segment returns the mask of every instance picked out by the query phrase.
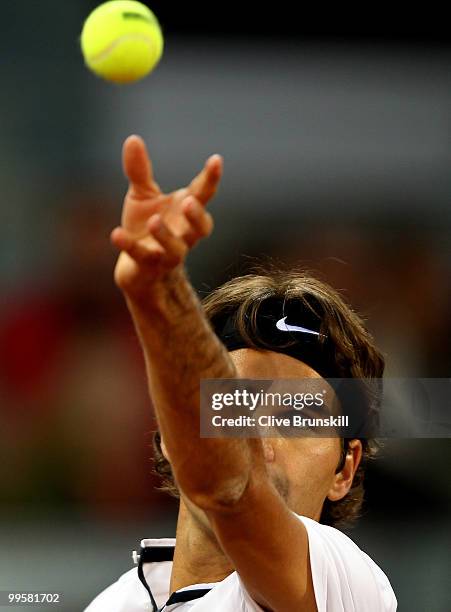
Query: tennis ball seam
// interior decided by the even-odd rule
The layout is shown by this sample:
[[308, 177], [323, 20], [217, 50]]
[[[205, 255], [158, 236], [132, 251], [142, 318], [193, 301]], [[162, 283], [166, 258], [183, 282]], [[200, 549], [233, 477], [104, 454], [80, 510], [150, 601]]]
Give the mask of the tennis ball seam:
[[115, 40], [107, 47], [93, 56], [89, 56], [89, 62], [94, 63], [100, 62], [105, 59], [121, 44], [125, 41], [130, 40], [135, 41], [139, 40], [145, 42], [151, 50], [153, 47], [153, 41], [151, 37], [144, 34], [130, 33], [131, 34], [126, 34]]

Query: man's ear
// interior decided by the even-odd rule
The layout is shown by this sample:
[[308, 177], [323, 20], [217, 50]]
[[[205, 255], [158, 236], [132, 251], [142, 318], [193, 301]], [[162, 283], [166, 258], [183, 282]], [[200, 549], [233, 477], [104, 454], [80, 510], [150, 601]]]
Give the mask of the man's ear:
[[165, 445], [163, 438], [161, 436], [160, 444], [162, 453], [164, 457], [168, 462], [169, 460], [169, 458], [166, 446]]
[[332, 486], [329, 490], [327, 497], [330, 501], [337, 501], [345, 497], [352, 485], [353, 479], [362, 458], [362, 445], [360, 440], [354, 439], [349, 442], [347, 451], [343, 467], [341, 471], [335, 474]]

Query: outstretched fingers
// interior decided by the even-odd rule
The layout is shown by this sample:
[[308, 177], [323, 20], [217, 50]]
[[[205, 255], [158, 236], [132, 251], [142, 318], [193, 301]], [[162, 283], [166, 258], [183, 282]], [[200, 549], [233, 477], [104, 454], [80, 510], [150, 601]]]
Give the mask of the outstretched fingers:
[[189, 195], [182, 203], [182, 212], [187, 222], [187, 228], [183, 234], [178, 236], [173, 233], [164, 221], [160, 214], [155, 214], [148, 220], [145, 234], [137, 237], [122, 226], [115, 228], [111, 234], [111, 243], [120, 250], [127, 253], [137, 264], [144, 266], [157, 266], [164, 269], [171, 269], [182, 263], [189, 249], [193, 247], [199, 240], [211, 234], [214, 224], [211, 216], [197, 199]]
[[215, 195], [223, 172], [223, 159], [220, 155], [215, 154], [208, 159], [200, 173], [192, 180], [189, 186], [190, 193], [201, 202], [201, 204], [206, 205], [211, 198]]
[[[162, 219], [160, 215], [152, 216], [147, 225], [148, 235], [144, 237], [138, 238], [122, 227], [115, 228], [111, 234], [111, 242], [120, 250], [125, 252], [140, 265], [147, 266], [155, 266], [157, 264], [169, 269], [174, 267], [182, 262], [187, 252], [187, 246], [183, 239], [176, 237], [169, 229]], [[150, 236], [154, 240], [149, 240]]]

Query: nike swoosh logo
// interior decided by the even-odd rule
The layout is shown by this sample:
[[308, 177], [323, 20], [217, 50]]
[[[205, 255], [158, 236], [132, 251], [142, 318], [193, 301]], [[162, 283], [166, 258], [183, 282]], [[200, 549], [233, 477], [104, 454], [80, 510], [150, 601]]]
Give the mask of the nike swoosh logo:
[[286, 324], [286, 318], [288, 317], [284, 317], [278, 321], [277, 320], [276, 326], [278, 330], [288, 332], [292, 331], [306, 333], [319, 336], [319, 332], [307, 329], [307, 328], [299, 326]]

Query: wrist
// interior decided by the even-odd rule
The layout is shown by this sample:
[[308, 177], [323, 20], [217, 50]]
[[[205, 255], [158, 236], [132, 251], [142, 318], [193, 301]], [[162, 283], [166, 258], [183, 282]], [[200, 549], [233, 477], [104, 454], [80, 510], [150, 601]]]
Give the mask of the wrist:
[[169, 321], [173, 324], [188, 311], [192, 310], [193, 306], [198, 304], [198, 299], [187, 277], [186, 272], [183, 266], [178, 266], [159, 279], [151, 282], [145, 290], [138, 293], [125, 291], [124, 293], [127, 305], [136, 323], [150, 318], [154, 326], [160, 322]]

